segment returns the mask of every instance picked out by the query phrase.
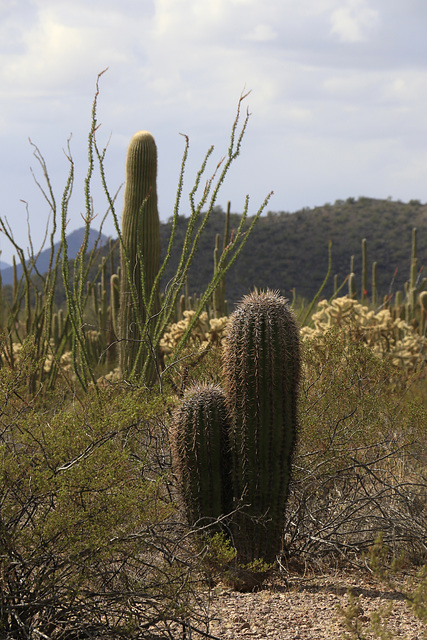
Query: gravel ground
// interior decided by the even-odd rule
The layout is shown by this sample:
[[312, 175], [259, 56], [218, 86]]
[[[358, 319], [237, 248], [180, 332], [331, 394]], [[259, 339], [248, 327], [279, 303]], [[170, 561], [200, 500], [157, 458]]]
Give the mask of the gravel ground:
[[[422, 640], [427, 637], [426, 628], [411, 612], [406, 603], [402, 590], [388, 588], [377, 581], [363, 575], [348, 574], [344, 576], [325, 576], [311, 580], [301, 581], [296, 580], [294, 584], [274, 583], [255, 593], [238, 593], [225, 588], [217, 587], [213, 594], [209, 612], [212, 619], [208, 632], [211, 636], [221, 639], [267, 638], [271, 640], [342, 640], [348, 632], [338, 611], [338, 606], [345, 607], [349, 605], [349, 589], [357, 599], [358, 611], [357, 618], [361, 626], [359, 636], [349, 636], [367, 639], [376, 637], [369, 633], [370, 613], [392, 605], [392, 611], [387, 623], [387, 629], [393, 633], [391, 637], [407, 640]], [[192, 633], [191, 637], [203, 637], [198, 633]], [[404, 584], [399, 585], [404, 589]]]

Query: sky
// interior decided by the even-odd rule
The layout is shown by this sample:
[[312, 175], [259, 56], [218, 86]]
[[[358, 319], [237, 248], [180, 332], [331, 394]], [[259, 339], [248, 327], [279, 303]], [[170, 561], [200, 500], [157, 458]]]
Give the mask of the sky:
[[[250, 197], [249, 214], [255, 213], [268, 193], [274, 191], [267, 209], [289, 212], [357, 196], [427, 201], [427, 6], [426, 0], [123, 0], [0, 0], [0, 217], [9, 223], [16, 242], [25, 250], [28, 246], [28, 224], [35, 250], [39, 248], [49, 221], [49, 207], [34, 179], [44, 186], [42, 171], [29, 140], [38, 147], [45, 160], [59, 209], [70, 165], [66, 155], [68, 140], [76, 171], [73, 191], [67, 214], [69, 231], [81, 227], [84, 210], [84, 182], [88, 167], [87, 142], [98, 73], [108, 68], [99, 81], [97, 141], [101, 148], [108, 143], [105, 162], [106, 179], [112, 194], [124, 183], [126, 149], [132, 134], [142, 129], [152, 132], [158, 147], [159, 218], [166, 221], [173, 212], [185, 135], [189, 136], [190, 146], [180, 213], [189, 214], [188, 196], [208, 147], [215, 146], [206, 174], [207, 179], [228, 149], [231, 129], [240, 95], [251, 90], [245, 102], [251, 114], [239, 157], [231, 168], [216, 202], [225, 208], [228, 200], [232, 210], [241, 213], [247, 193]], [[94, 225], [97, 229], [108, 205], [96, 176], [92, 186]], [[4, 234], [0, 234], [1, 259], [10, 263], [14, 251]], [[116, 236], [111, 215], [107, 217], [103, 232]], [[117, 197], [117, 215], [121, 214], [122, 190]]]

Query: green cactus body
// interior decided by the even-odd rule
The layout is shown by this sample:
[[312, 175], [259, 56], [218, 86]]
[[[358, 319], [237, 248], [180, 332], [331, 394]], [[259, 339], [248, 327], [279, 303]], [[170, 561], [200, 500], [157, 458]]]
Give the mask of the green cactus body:
[[333, 282], [334, 282], [333, 288], [334, 286], [334, 297], [336, 297], [338, 293], [339, 284], [338, 281], [338, 275], [336, 274], [335, 273], [334, 278]]
[[[234, 496], [250, 506], [243, 512], [236, 515], [233, 531], [235, 542], [241, 561], [250, 562], [261, 557], [267, 562], [273, 562], [281, 547], [281, 539], [284, 523], [284, 513], [289, 487], [292, 455], [296, 439], [297, 423], [297, 399], [300, 371], [299, 331], [293, 314], [285, 299], [275, 292], [269, 291], [263, 293], [256, 292], [245, 297], [230, 318], [224, 357], [224, 368], [227, 401], [231, 423], [230, 442], [232, 461], [232, 475]], [[259, 524], [259, 519], [264, 520], [264, 526]]]
[[173, 461], [187, 517], [190, 525], [205, 519], [209, 522], [231, 511], [232, 504], [228, 439], [228, 419], [224, 393], [220, 387], [211, 384], [193, 386], [186, 391], [181, 405], [175, 413], [170, 432], [170, 438]]
[[378, 302], [378, 298], [377, 279], [377, 262], [375, 261], [372, 265], [372, 279], [371, 283], [372, 293], [372, 303], [375, 307], [376, 306]]
[[420, 335], [426, 336], [427, 320], [427, 291], [422, 291], [419, 296], [420, 314]]
[[185, 303], [186, 303], [185, 295], [181, 294], [178, 304], [178, 315], [177, 320], [182, 320], [184, 317], [184, 312], [186, 309]]
[[367, 254], [367, 241], [365, 237], [362, 241], [362, 278], [361, 289], [362, 287], [361, 296], [361, 300], [364, 304], [367, 300], [368, 275]]
[[[143, 370], [144, 364], [149, 352], [147, 347], [140, 348], [145, 341], [145, 325], [147, 321], [144, 299], [148, 305], [154, 282], [160, 266], [160, 228], [157, 204], [157, 151], [154, 139], [148, 131], [140, 131], [134, 135], [129, 144], [126, 163], [126, 180], [122, 218], [121, 276], [120, 297], [120, 336], [121, 340], [120, 365], [122, 375], [127, 378], [132, 372], [138, 376]], [[154, 292], [153, 305], [149, 312], [152, 317], [160, 309], [160, 300], [158, 292]], [[145, 280], [143, 289], [141, 278], [140, 254], [143, 260]], [[152, 382], [154, 366], [147, 375], [148, 380]]]
[[353, 299], [357, 299], [357, 298], [356, 277], [354, 272], [349, 273], [348, 283], [348, 287], [349, 297]]
[[99, 300], [98, 295], [98, 288], [96, 283], [88, 283], [88, 287], [89, 287], [91, 293], [92, 305], [93, 314], [94, 318], [98, 319]]

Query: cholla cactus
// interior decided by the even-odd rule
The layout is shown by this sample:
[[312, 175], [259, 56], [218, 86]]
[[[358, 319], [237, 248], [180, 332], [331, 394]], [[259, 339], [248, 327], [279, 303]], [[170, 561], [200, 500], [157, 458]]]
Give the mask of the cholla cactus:
[[[222, 344], [225, 338], [226, 330], [229, 321], [228, 317], [216, 318], [209, 319], [207, 312], [203, 312], [199, 317], [192, 330], [188, 344], [194, 348], [203, 349], [212, 344]], [[196, 311], [191, 310], [185, 310], [183, 313], [183, 319], [176, 323], [172, 324], [164, 335], [160, 342], [160, 348], [165, 355], [173, 353], [173, 352], [180, 340], [187, 330], [190, 323]]]
[[301, 334], [303, 339], [314, 339], [321, 342], [325, 331], [332, 327], [340, 327], [349, 338], [360, 340], [370, 347], [377, 356], [390, 358], [393, 364], [408, 370], [414, 369], [427, 352], [426, 340], [415, 331], [413, 327], [400, 318], [395, 316], [389, 309], [373, 310], [353, 299], [348, 297], [342, 297], [330, 301], [324, 300], [318, 303], [317, 310], [312, 317], [314, 328], [302, 327]]
[[[71, 351], [65, 351], [59, 359], [59, 363], [61, 370], [70, 374], [73, 374], [73, 359]], [[52, 354], [48, 354], [44, 362], [44, 370], [46, 373], [50, 372], [56, 361]], [[73, 379], [76, 376], [72, 375]]]

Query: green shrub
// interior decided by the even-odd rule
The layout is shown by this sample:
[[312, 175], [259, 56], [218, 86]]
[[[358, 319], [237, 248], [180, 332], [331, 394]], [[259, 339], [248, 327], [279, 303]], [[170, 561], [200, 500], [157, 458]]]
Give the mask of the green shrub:
[[15, 640], [33, 637], [66, 638], [149, 638], [151, 627], [189, 616], [192, 603], [192, 561], [185, 537], [188, 533], [173, 520], [175, 511], [168, 489], [170, 463], [166, 445], [166, 418], [171, 402], [168, 397], [115, 385], [101, 390], [89, 389], [83, 400], [69, 399], [58, 390], [48, 403], [26, 402], [20, 393], [31, 357], [21, 359], [21, 367], [14, 370], [3, 366], [0, 370], [0, 402], [2, 409], [0, 421], [0, 636]]

